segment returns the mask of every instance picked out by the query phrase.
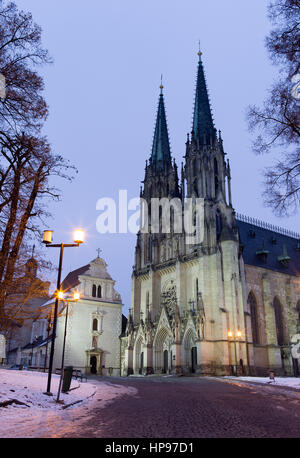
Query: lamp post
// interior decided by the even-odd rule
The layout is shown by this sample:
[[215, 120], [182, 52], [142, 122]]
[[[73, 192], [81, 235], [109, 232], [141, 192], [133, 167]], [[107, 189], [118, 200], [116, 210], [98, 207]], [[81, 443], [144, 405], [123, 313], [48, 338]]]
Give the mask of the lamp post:
[[61, 284], [61, 276], [63, 257], [64, 248], [71, 247], [78, 247], [84, 240], [84, 232], [81, 230], [76, 230], [74, 233], [74, 244], [66, 244], [62, 243], [58, 244], [52, 244], [53, 231], [46, 230], [48, 231], [44, 231], [43, 241], [46, 245], [46, 247], [51, 247], [60, 248], [60, 252], [58, 272], [57, 282], [56, 297], [54, 311], [53, 324], [49, 365], [48, 373], [47, 390], [44, 394], [52, 395], [51, 390], [51, 381], [53, 364], [55, 341], [56, 336], [57, 318], [58, 312], [59, 296]]
[[53, 306], [52, 305], [48, 316], [47, 323], [47, 336], [46, 347], [45, 354], [44, 367], [43, 372], [47, 371], [46, 370], [48, 355], [48, 348], [49, 336], [51, 328], [52, 314], [53, 310]]
[[[72, 298], [67, 298], [66, 301], [66, 307], [65, 326], [64, 331], [63, 348], [62, 352], [61, 369], [61, 374], [58, 391], [56, 401], [59, 402], [59, 400], [61, 389], [63, 379], [64, 371], [64, 366], [65, 346], [66, 341], [67, 325], [68, 319], [69, 303], [72, 302], [78, 302], [80, 298], [80, 294], [78, 292], [74, 292]], [[61, 291], [62, 295], [63, 297], [63, 293]]]
[[[235, 333], [235, 335], [230, 329], [227, 334], [228, 335], [228, 339], [229, 341], [234, 343], [235, 359], [235, 376], [238, 376], [238, 372], [237, 355], [237, 350], [236, 346], [237, 342], [236, 338], [240, 339], [242, 336], [242, 334], [240, 330], [238, 329]], [[234, 340], [231, 339], [234, 338]]]

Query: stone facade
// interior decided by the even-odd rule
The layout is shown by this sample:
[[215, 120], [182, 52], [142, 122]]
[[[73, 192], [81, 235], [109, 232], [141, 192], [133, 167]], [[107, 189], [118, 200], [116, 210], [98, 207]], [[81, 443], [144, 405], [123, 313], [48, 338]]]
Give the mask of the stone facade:
[[[201, 241], [191, 244], [185, 231], [176, 234], [170, 213], [170, 231], [160, 230], [165, 214], [159, 214], [159, 231], [153, 231], [153, 214], [149, 213], [138, 235], [135, 253], [135, 264], [132, 276], [132, 302], [125, 335], [121, 343], [122, 374], [199, 373], [209, 375], [250, 374], [267, 374], [271, 368], [278, 373], [290, 374], [297, 371], [297, 361], [292, 361], [290, 349], [290, 337], [296, 333], [300, 309], [300, 289], [300, 255], [294, 236], [280, 235], [279, 242], [288, 243], [293, 251], [292, 260], [286, 253], [286, 247], [280, 257], [274, 248], [269, 257], [262, 240], [262, 248], [254, 247], [253, 240], [256, 230], [260, 238], [260, 232], [253, 221], [242, 223], [236, 216], [232, 203], [230, 166], [225, 157], [221, 135], [214, 127], [207, 92], [202, 61], [200, 52], [192, 132], [186, 143], [185, 163], [182, 167], [180, 184], [178, 179], [176, 162], [171, 157], [162, 90], [160, 95], [151, 157], [146, 166], [141, 196], [149, 209], [153, 198], [179, 199], [183, 219], [185, 200], [189, 198], [194, 206], [197, 199], [203, 199], [203, 236]], [[264, 229], [263, 237], [275, 239], [274, 231]], [[242, 241], [241, 230], [247, 239]], [[299, 268], [292, 270], [291, 265]]]
[[[297, 368], [297, 364], [300, 364], [292, 360], [290, 346], [291, 338], [299, 332], [300, 302], [300, 290], [299, 278], [279, 272], [276, 272], [255, 266], [245, 265], [246, 282], [245, 287], [246, 297], [248, 298], [250, 293], [254, 295], [256, 304], [258, 317], [257, 322], [258, 338], [256, 343], [253, 343], [251, 328], [251, 314], [248, 301], [245, 301], [245, 319], [248, 332], [247, 338], [248, 342], [249, 361], [250, 371], [252, 375], [264, 375], [268, 369], [284, 374], [293, 374]], [[278, 342], [274, 304], [276, 298], [281, 306], [282, 314], [282, 326], [283, 340], [280, 346]]]

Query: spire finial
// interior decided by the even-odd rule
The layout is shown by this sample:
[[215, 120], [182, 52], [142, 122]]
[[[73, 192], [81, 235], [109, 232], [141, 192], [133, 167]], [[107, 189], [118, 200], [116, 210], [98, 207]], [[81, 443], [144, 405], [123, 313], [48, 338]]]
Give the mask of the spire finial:
[[98, 257], [99, 259], [100, 257], [100, 253], [103, 251], [99, 248], [95, 251], [97, 251]]
[[201, 57], [203, 53], [202, 54], [200, 41], [199, 39], [199, 50], [197, 54], [198, 54], [199, 58], [200, 61], [201, 59]]
[[160, 93], [162, 94], [162, 91], [164, 87], [162, 83], [163, 76], [161, 73], [161, 78], [160, 91], [161, 89]]

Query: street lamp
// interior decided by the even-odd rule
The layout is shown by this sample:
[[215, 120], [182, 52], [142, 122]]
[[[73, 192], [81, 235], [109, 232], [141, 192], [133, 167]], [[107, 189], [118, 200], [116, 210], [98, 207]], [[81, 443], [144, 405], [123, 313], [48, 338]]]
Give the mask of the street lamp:
[[74, 292], [72, 297], [70, 298], [66, 298], [66, 308], [65, 325], [64, 332], [63, 347], [62, 351], [61, 370], [61, 374], [58, 391], [56, 401], [59, 402], [59, 400], [61, 389], [63, 379], [64, 371], [64, 366], [65, 346], [66, 341], [67, 325], [68, 319], [69, 303], [72, 302], [78, 302], [80, 299], [80, 293], [78, 292]]
[[[237, 342], [236, 338], [239, 339], [242, 337], [242, 333], [241, 332], [239, 328], [235, 333], [235, 335], [230, 329], [227, 334], [228, 336], [228, 340], [234, 343], [235, 357], [235, 375], [238, 376], [238, 372], [237, 355], [237, 350], [236, 346]], [[235, 340], [232, 340], [233, 339]]]
[[74, 244], [67, 244], [63, 243], [55, 244], [52, 243], [53, 237], [53, 231], [49, 230], [45, 230], [43, 237], [43, 243], [45, 243], [46, 247], [55, 247], [60, 248], [60, 252], [58, 272], [57, 282], [56, 297], [54, 311], [53, 326], [51, 342], [51, 347], [49, 365], [47, 386], [47, 390], [45, 394], [52, 395], [51, 391], [51, 381], [53, 365], [54, 351], [56, 334], [57, 320], [58, 310], [58, 306], [60, 298], [59, 295], [61, 291], [61, 276], [63, 257], [64, 248], [71, 247], [79, 247], [84, 240], [84, 231], [80, 230], [76, 230], [74, 233]]

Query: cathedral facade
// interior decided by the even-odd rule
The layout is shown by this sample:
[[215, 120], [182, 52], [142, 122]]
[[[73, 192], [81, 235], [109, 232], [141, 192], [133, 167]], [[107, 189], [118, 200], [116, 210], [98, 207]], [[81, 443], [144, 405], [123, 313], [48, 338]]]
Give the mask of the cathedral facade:
[[[227, 375], [234, 374], [267, 375], [270, 369], [277, 373], [299, 375], [300, 361], [291, 350], [295, 337], [299, 333], [300, 315], [300, 235], [299, 235], [235, 213], [231, 193], [231, 174], [221, 135], [214, 126], [204, 72], [201, 51], [199, 57], [192, 132], [187, 138], [185, 155], [180, 178], [175, 160], [171, 156], [162, 85], [159, 101], [151, 156], [146, 165], [141, 197], [150, 206], [152, 199], [180, 199], [183, 214], [185, 200], [203, 199], [203, 233], [200, 243], [189, 243], [185, 230], [179, 233], [174, 230], [171, 212], [170, 231], [152, 231], [151, 211], [147, 220], [147, 231], [142, 230], [138, 233], [132, 277], [132, 302], [125, 333], [121, 340], [121, 363], [122, 375], [171, 373], [175, 374], [196, 373], [206, 375]], [[164, 215], [159, 213], [159, 228]]]

